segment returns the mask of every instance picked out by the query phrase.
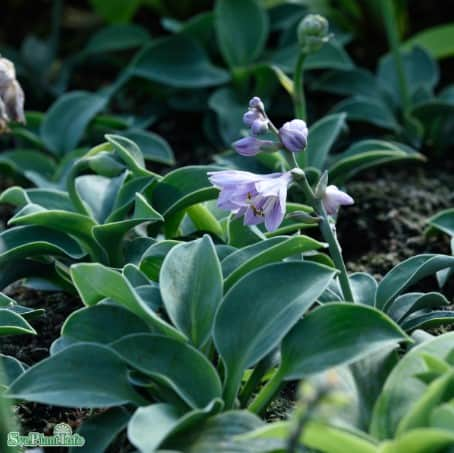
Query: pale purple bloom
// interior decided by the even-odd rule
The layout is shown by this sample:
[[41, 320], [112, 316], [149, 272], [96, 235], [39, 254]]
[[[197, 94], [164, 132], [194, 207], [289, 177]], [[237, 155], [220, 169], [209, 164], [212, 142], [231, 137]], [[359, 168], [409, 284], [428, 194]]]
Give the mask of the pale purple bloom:
[[260, 135], [266, 133], [268, 130], [268, 120], [265, 113], [264, 106], [263, 102], [257, 97], [253, 97], [249, 103], [249, 108], [247, 112], [243, 115], [243, 121], [246, 126], [250, 127], [253, 135]]
[[329, 215], [335, 215], [337, 212], [340, 206], [346, 206], [354, 204], [354, 201], [352, 197], [346, 193], [338, 189], [338, 187], [334, 185], [329, 185], [326, 189], [323, 199], [323, 204], [326, 210]]
[[249, 172], [233, 170], [225, 170], [227, 171], [211, 172], [208, 173], [210, 182], [220, 190], [218, 201], [218, 207], [222, 209], [230, 211], [238, 217], [244, 216], [244, 225], [256, 225], [264, 222], [267, 230], [272, 231], [276, 230], [284, 218], [286, 207], [287, 188], [291, 180], [291, 176], [290, 172], [284, 173], [274, 173], [266, 175], [259, 175]]
[[249, 108], [254, 109], [256, 109], [263, 112], [264, 110], [264, 105], [262, 101], [259, 97], [255, 96], [249, 101]]
[[254, 121], [258, 119], [262, 116], [256, 109], [249, 109], [243, 116], [243, 121], [246, 126], [251, 127]]
[[302, 151], [306, 147], [307, 143], [308, 131], [305, 121], [298, 119], [294, 119], [294, 120], [287, 122], [280, 128], [279, 133], [280, 138], [282, 142], [286, 149], [294, 153]]

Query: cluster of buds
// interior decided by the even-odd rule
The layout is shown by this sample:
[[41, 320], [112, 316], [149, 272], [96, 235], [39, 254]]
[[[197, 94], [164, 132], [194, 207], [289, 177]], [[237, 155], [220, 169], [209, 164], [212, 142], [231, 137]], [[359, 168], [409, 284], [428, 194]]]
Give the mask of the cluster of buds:
[[302, 49], [306, 53], [313, 53], [318, 51], [324, 44], [330, 40], [332, 36], [329, 32], [329, 24], [325, 17], [315, 14], [309, 14], [301, 21], [298, 27], [297, 34], [299, 43]]
[[[222, 209], [232, 212], [236, 217], [244, 217], [244, 225], [255, 225], [263, 223], [268, 231], [275, 231], [284, 219], [286, 210], [286, 200], [288, 187], [291, 183], [305, 177], [303, 170], [296, 168], [288, 172], [259, 175], [249, 172], [233, 170], [210, 172], [209, 177], [212, 184], [220, 190], [218, 201], [218, 206]], [[250, 102], [248, 111], [243, 116], [244, 123], [251, 128], [252, 134], [233, 143], [233, 147], [242, 156], [254, 156], [261, 152], [274, 152], [280, 149], [293, 153], [303, 152], [306, 147], [308, 139], [308, 129], [306, 123], [300, 119], [294, 119], [285, 123], [279, 130], [274, 126], [266, 114], [263, 103], [259, 97], [253, 97]], [[353, 200], [350, 196], [333, 185], [327, 186], [327, 174], [324, 174], [318, 186], [316, 197], [321, 200], [328, 215], [336, 215], [340, 206], [353, 204]], [[259, 139], [256, 135], [267, 132], [269, 128], [275, 135], [277, 140], [267, 140]]]
[[0, 133], [6, 130], [9, 122], [16, 122], [25, 123], [24, 110], [24, 94], [22, 89], [16, 78], [15, 68], [13, 63], [8, 59], [0, 57]]

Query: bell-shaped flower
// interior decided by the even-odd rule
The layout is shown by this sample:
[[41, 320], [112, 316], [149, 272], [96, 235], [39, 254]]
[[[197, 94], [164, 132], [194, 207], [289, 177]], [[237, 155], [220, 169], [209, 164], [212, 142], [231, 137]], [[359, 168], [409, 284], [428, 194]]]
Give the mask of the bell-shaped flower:
[[340, 190], [336, 185], [330, 185], [326, 189], [322, 201], [327, 213], [330, 215], [335, 215], [341, 206], [346, 206], [354, 204], [354, 201], [352, 197], [346, 193]]
[[266, 175], [259, 175], [249, 172], [233, 170], [220, 171], [208, 173], [209, 177], [211, 183], [220, 190], [218, 201], [218, 207], [222, 209], [230, 211], [238, 217], [244, 217], [244, 225], [255, 225], [263, 223], [268, 231], [275, 231], [281, 223], [285, 215], [286, 205], [287, 189], [292, 178], [290, 172], [282, 173], [274, 173]]
[[294, 120], [287, 122], [280, 128], [279, 132], [279, 136], [282, 143], [288, 151], [295, 153], [302, 151], [306, 147], [307, 143], [308, 133], [308, 129], [305, 121], [298, 119], [294, 119]]

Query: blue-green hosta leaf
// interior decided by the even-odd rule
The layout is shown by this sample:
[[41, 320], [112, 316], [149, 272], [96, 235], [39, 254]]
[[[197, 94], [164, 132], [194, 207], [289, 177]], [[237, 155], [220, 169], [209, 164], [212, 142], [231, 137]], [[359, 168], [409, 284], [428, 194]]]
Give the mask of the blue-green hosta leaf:
[[132, 24], [118, 24], [105, 27], [101, 29], [94, 35], [90, 39], [84, 51], [89, 54], [97, 54], [118, 51], [140, 47], [150, 40], [150, 36], [147, 30], [140, 26]]
[[157, 449], [168, 437], [178, 434], [178, 432], [201, 426], [205, 420], [215, 413], [219, 411], [222, 405], [221, 400], [215, 400], [202, 409], [196, 409], [185, 413], [174, 406], [164, 403], [155, 404], [137, 409], [130, 421], [127, 432], [129, 441], [143, 453], [151, 453], [157, 451]]
[[248, 66], [251, 63], [262, 53], [268, 36], [268, 15], [257, 0], [217, 0], [215, 4], [215, 25], [219, 47], [224, 59], [231, 68]]
[[410, 293], [404, 294], [398, 297], [392, 302], [387, 311], [388, 315], [392, 317], [395, 321], [399, 323], [412, 313], [420, 310], [438, 308], [449, 305], [449, 302], [444, 295], [434, 292], [430, 292], [428, 293]]
[[300, 379], [309, 375], [324, 371], [332, 367], [353, 362], [382, 349], [393, 345], [397, 346], [399, 342], [411, 341], [402, 329], [383, 313], [376, 309], [362, 305], [342, 302], [327, 304], [319, 307], [297, 323], [282, 342], [281, 353], [281, 363], [278, 373], [286, 380]]
[[400, 126], [393, 113], [385, 103], [379, 100], [369, 97], [356, 95], [341, 102], [334, 107], [333, 112], [343, 112], [347, 114], [347, 120], [370, 123], [379, 127], [397, 132], [400, 130]]
[[375, 305], [376, 292], [378, 286], [376, 280], [369, 274], [361, 272], [352, 274], [349, 276], [351, 288], [353, 293], [355, 302], [365, 305], [371, 306]]
[[207, 172], [212, 171], [221, 170], [221, 167], [209, 166], [186, 166], [173, 171], [167, 174], [154, 188], [152, 194], [152, 204], [160, 213], [166, 217], [194, 204], [204, 201], [217, 198], [218, 189], [214, 188], [208, 179]]
[[127, 364], [111, 349], [105, 346], [91, 343], [81, 343], [69, 347], [62, 351], [42, 361], [30, 368], [13, 382], [8, 391], [8, 397], [51, 405], [69, 407], [102, 408], [121, 405], [128, 403], [139, 405], [146, 404], [146, 400], [135, 391], [128, 381], [128, 371]]
[[296, 156], [299, 161], [303, 158], [308, 160], [306, 162], [308, 166], [314, 167], [320, 170], [324, 169], [329, 153], [342, 130], [346, 125], [346, 116], [344, 113], [340, 113], [326, 116], [312, 125], [309, 130], [308, 143], [305, 153], [300, 153]]
[[378, 439], [386, 439], [393, 438], [397, 429], [399, 422], [408, 412], [415, 402], [425, 390], [426, 386], [417, 376], [420, 373], [427, 371], [426, 363], [422, 359], [422, 354], [429, 354], [434, 356], [439, 359], [445, 360], [452, 348], [454, 337], [454, 332], [447, 333], [426, 341], [411, 349], [398, 363], [389, 376], [384, 386], [380, 396], [374, 408], [370, 429], [371, 434]]
[[[139, 333], [145, 333], [151, 330], [144, 321], [136, 315], [120, 306], [111, 304], [99, 304], [93, 306], [80, 309], [72, 313], [66, 320], [62, 328], [61, 335], [70, 340], [81, 342], [88, 342], [104, 344], [108, 344], [130, 334]], [[108, 325], [108, 329], [103, 327]]]
[[426, 29], [414, 35], [402, 44], [403, 50], [408, 50], [415, 46], [418, 46], [423, 48], [435, 58], [440, 59], [446, 58], [454, 55], [454, 23], [449, 23], [436, 26]]
[[167, 313], [172, 321], [192, 342], [198, 348], [204, 345], [211, 336], [214, 316], [222, 297], [223, 291], [223, 283], [220, 263], [213, 243], [209, 236], [205, 235], [204, 237], [195, 241], [180, 244], [170, 250], [162, 265], [159, 278], [161, 293]]
[[29, 226], [22, 226], [8, 229], [0, 233], [0, 262], [4, 262], [26, 258], [45, 255], [60, 255], [67, 256], [74, 259], [80, 259], [85, 255], [76, 241], [66, 234], [43, 227], [31, 225]]
[[[426, 51], [419, 47], [415, 47], [410, 51], [403, 54], [403, 62], [406, 79], [409, 89], [411, 95], [421, 88], [432, 90], [438, 82], [439, 78], [439, 69], [435, 62]], [[397, 105], [400, 103], [401, 95], [400, 96], [398, 77], [393, 57], [391, 54], [387, 54], [380, 60], [377, 75], [382, 85], [383, 89], [387, 91]]]
[[86, 442], [83, 448], [79, 447], [69, 447], [69, 453], [98, 453], [106, 451], [110, 445], [118, 435], [122, 431], [126, 428], [128, 422], [131, 417], [131, 413], [125, 407], [115, 407], [103, 412], [99, 413], [83, 421], [82, 425], [78, 428], [77, 433], [83, 437]]
[[2, 354], [0, 354], [0, 366], [2, 367], [4, 379], [0, 386], [6, 388], [26, 370], [26, 366], [24, 364], [14, 357]]
[[236, 283], [226, 295], [216, 315], [214, 331], [214, 338], [217, 349], [226, 367], [225, 396], [227, 408], [232, 404], [237, 392], [244, 370], [257, 362], [278, 345], [281, 340], [304, 313], [316, 300], [325, 289], [335, 273], [333, 269], [316, 264], [303, 262], [287, 262], [267, 265], [248, 274]]
[[6, 308], [0, 308], [0, 336], [12, 335], [29, 334], [35, 334], [37, 333], [33, 327], [20, 315]]
[[160, 384], [170, 387], [176, 393], [192, 408], [202, 408], [214, 399], [221, 397], [222, 389], [218, 374], [213, 366], [204, 355], [187, 343], [160, 335], [146, 334], [133, 334], [122, 338], [111, 344], [112, 348], [132, 367], [156, 380]]
[[125, 307], [141, 318], [157, 331], [174, 338], [186, 340], [185, 336], [158, 316], [140, 296], [125, 277], [116, 271], [97, 263], [82, 263], [71, 266], [71, 276], [76, 287], [84, 303], [88, 306], [94, 305], [107, 297]]
[[27, 177], [28, 172], [32, 171], [41, 175], [44, 177], [49, 178], [53, 175], [56, 169], [56, 165], [55, 160], [43, 152], [30, 149], [17, 149], [13, 150], [4, 150], [0, 155], [0, 167], [4, 173], [8, 171]]
[[67, 193], [62, 191], [51, 189], [53, 190], [45, 189], [29, 189], [25, 190], [21, 187], [17, 186], [13, 186], [5, 190], [0, 196], [0, 203], [8, 203], [20, 208], [25, 206], [30, 203], [38, 205], [46, 209], [55, 209], [67, 211], [74, 211], [71, 201]]
[[437, 327], [441, 325], [449, 325], [454, 323], [454, 312], [449, 310], [434, 310], [427, 313], [421, 312], [417, 312], [413, 314], [406, 318], [402, 324], [402, 328], [408, 331], [412, 331], [416, 329], [424, 329]]
[[179, 35], [173, 37], [157, 40], [152, 43], [139, 54], [133, 63], [131, 69], [132, 74], [156, 82], [178, 88], [201, 88], [219, 85], [225, 83], [229, 80], [229, 74], [224, 70], [213, 65], [208, 58], [205, 52], [197, 43], [187, 36]]
[[116, 152], [129, 169], [137, 176], [154, 176], [154, 174], [146, 170], [144, 156], [136, 143], [128, 138], [118, 135], [110, 134], [106, 134], [105, 137], [107, 141], [111, 144]]
[[169, 165], [175, 165], [175, 157], [172, 149], [166, 140], [154, 133], [137, 129], [131, 129], [121, 135], [135, 142], [140, 149], [146, 161], [156, 162]]
[[363, 140], [356, 143], [343, 152], [336, 155], [330, 165], [329, 170], [330, 180], [338, 184], [343, 184], [349, 179], [358, 173], [372, 167], [395, 162], [409, 162], [413, 161], [417, 162], [425, 161], [425, 157], [408, 146], [399, 143], [376, 140]]
[[403, 291], [420, 280], [441, 270], [454, 267], [454, 258], [446, 255], [426, 254], [421, 254], [408, 259], [397, 265], [392, 270], [388, 272], [378, 286], [376, 301], [376, 306], [381, 309], [386, 309], [389, 304]]
[[140, 266], [141, 271], [145, 273], [151, 280], [155, 281], [159, 281], [159, 275], [162, 264], [164, 259], [170, 250], [181, 242], [177, 241], [171, 240], [165, 240], [153, 244], [147, 248], [141, 255], [139, 266]]
[[454, 209], [449, 209], [442, 211], [437, 214], [429, 219], [428, 222], [430, 226], [429, 229], [436, 229], [441, 231], [453, 237], [454, 237]]
[[300, 235], [291, 237], [287, 236], [279, 236], [261, 241], [257, 243], [240, 249], [228, 255], [222, 262], [222, 270], [225, 280], [224, 285], [226, 291], [241, 278], [248, 273], [261, 266], [274, 262], [279, 261], [297, 254], [319, 249], [325, 245], [307, 236]]
[[74, 91], [63, 95], [54, 103], [48, 111], [41, 126], [41, 136], [47, 148], [56, 155], [62, 155], [76, 148], [82, 137], [88, 124], [93, 118], [93, 117], [107, 106], [108, 98], [98, 94], [81, 91]]

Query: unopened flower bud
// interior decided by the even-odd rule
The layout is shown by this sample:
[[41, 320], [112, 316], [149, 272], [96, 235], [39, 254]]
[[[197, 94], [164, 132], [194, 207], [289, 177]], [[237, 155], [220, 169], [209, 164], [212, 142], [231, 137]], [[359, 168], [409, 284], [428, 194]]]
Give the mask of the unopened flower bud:
[[352, 197], [346, 193], [340, 190], [334, 185], [329, 185], [326, 189], [325, 193], [323, 197], [322, 201], [327, 213], [330, 215], [335, 215], [341, 206], [353, 205], [354, 201]]
[[261, 152], [274, 152], [278, 150], [278, 144], [270, 140], [262, 140], [252, 136], [250, 136], [241, 139], [233, 143], [234, 148], [240, 155], [249, 157], [254, 156]]
[[279, 133], [280, 138], [282, 143], [288, 151], [295, 153], [302, 151], [306, 147], [307, 143], [308, 131], [305, 121], [298, 119], [294, 119], [294, 120], [287, 122], [280, 128]]
[[329, 30], [329, 24], [326, 18], [322, 16], [314, 14], [308, 14], [299, 24], [297, 32], [299, 44], [306, 52], [310, 53], [318, 51], [323, 45], [326, 42], [330, 39]]
[[260, 118], [261, 115], [260, 114], [257, 110], [253, 109], [249, 110], [243, 115], [243, 122], [246, 126], [251, 127], [254, 121]]
[[268, 132], [268, 120], [260, 118], [258, 118], [252, 122], [251, 129], [252, 133], [255, 135], [260, 135], [265, 133]]
[[264, 105], [262, 101], [259, 97], [255, 96], [249, 101], [249, 108], [254, 109], [256, 109], [263, 112], [264, 110]]

